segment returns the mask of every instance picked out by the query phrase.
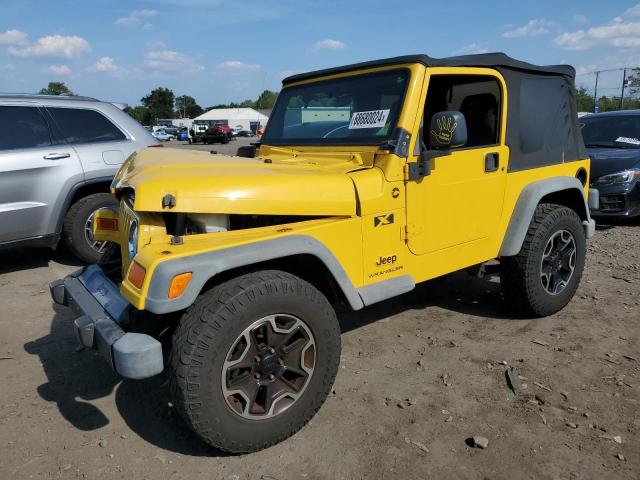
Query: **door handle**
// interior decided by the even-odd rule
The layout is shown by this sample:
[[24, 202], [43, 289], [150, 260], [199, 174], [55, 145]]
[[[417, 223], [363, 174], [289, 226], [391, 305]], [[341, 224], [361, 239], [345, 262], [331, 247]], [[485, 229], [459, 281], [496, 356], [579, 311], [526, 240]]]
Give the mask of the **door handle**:
[[50, 160], [58, 160], [71, 157], [69, 153], [51, 153], [44, 156], [43, 155], [43, 159]]
[[485, 172], [488, 172], [486, 173], [497, 171], [499, 167], [499, 154], [495, 152], [491, 153], [486, 154], [485, 159]]

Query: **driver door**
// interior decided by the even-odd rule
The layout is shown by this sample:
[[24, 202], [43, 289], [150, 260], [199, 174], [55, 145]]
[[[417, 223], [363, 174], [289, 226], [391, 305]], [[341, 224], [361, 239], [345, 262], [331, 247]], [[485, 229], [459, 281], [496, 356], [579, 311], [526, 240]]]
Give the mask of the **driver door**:
[[[467, 143], [460, 147], [451, 149], [443, 156], [431, 159], [431, 170], [428, 175], [407, 183], [407, 240], [410, 251], [417, 255], [429, 254], [459, 246], [465, 248], [488, 238], [495, 232], [502, 214], [508, 156], [508, 148], [504, 143], [505, 87], [502, 79], [497, 72], [487, 69], [464, 69], [478, 72], [462, 75], [438, 74], [439, 68], [429, 69], [426, 81], [427, 89], [422, 132], [423, 148], [430, 148], [430, 118], [436, 113], [444, 111], [458, 111], [464, 115], [467, 127]], [[409, 161], [419, 161], [418, 155]]]

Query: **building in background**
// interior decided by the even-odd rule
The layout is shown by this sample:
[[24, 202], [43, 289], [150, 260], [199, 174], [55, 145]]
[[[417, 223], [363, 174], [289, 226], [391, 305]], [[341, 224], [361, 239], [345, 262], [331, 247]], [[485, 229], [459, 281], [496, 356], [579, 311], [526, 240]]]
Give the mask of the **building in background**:
[[252, 108], [225, 108], [223, 109], [212, 109], [195, 118], [193, 122], [196, 127], [200, 129], [204, 127], [208, 128], [209, 126], [222, 125], [228, 126], [235, 131], [244, 130], [250, 130], [255, 133], [261, 127], [265, 127], [269, 117]]

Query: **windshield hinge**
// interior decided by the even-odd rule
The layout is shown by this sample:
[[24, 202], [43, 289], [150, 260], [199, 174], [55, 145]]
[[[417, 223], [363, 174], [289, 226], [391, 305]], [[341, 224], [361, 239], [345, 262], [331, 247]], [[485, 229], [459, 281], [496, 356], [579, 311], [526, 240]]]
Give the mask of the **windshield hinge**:
[[398, 128], [394, 137], [394, 138], [383, 143], [379, 146], [379, 150], [383, 151], [387, 151], [398, 156], [399, 157], [404, 158], [408, 157], [410, 140], [411, 136], [407, 131], [402, 128]]

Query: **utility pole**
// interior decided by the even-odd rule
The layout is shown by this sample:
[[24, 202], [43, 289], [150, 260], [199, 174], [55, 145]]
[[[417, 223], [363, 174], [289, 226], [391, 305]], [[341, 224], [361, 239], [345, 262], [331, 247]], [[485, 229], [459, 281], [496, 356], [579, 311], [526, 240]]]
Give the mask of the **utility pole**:
[[627, 68], [623, 69], [623, 78], [621, 90], [621, 95], [620, 99], [619, 110], [622, 110], [623, 108], [624, 91], [626, 84], [626, 69]]
[[594, 93], [594, 101], [593, 112], [596, 113], [597, 109], [597, 91], [598, 85], [599, 71], [596, 71], [595, 73], [596, 75]]

